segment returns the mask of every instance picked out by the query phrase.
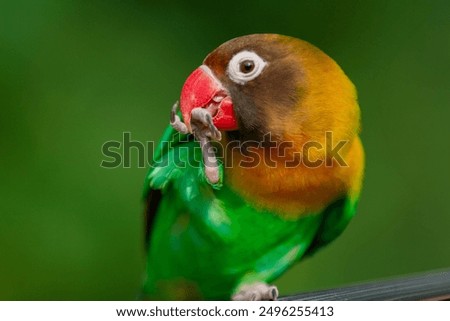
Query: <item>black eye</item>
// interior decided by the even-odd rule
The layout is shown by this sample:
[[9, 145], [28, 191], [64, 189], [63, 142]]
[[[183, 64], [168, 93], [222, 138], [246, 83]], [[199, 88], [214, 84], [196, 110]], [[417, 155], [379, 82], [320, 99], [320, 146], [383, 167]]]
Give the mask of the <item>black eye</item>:
[[244, 61], [240, 63], [240, 71], [243, 73], [249, 73], [253, 71], [255, 67], [255, 65], [254, 61], [250, 60], [244, 60]]

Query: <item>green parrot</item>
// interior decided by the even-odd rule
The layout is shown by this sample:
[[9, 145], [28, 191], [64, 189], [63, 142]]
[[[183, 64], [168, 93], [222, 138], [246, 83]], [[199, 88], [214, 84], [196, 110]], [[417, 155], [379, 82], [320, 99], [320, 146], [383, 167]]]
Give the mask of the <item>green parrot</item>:
[[327, 55], [309, 43], [295, 38], [273, 34], [255, 34], [232, 39], [211, 52], [199, 67], [187, 79], [181, 91], [179, 112], [177, 103], [173, 106], [170, 122], [154, 154], [152, 165], [145, 179], [146, 225], [148, 255], [144, 291], [146, 298], [163, 300], [277, 300], [278, 288], [270, 283], [297, 261], [312, 254], [336, 238], [345, 228], [354, 215], [360, 192], [364, 166], [364, 152], [359, 138], [360, 112], [354, 86], [338, 65]]

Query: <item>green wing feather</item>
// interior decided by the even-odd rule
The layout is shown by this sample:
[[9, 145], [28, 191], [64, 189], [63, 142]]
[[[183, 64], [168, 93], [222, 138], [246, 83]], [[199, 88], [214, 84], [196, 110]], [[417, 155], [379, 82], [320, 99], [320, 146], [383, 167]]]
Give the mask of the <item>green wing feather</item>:
[[161, 196], [153, 206], [148, 206], [153, 212], [154, 219], [152, 225], [148, 252], [147, 275], [144, 290], [150, 298], [165, 299], [229, 299], [232, 293], [240, 284], [257, 281], [271, 282], [296, 261], [306, 254], [311, 254], [339, 235], [353, 215], [356, 202], [346, 198], [337, 201], [328, 207], [321, 213], [313, 213], [294, 221], [288, 221], [271, 212], [255, 209], [225, 184], [211, 186], [204, 177], [201, 151], [197, 142], [187, 135], [181, 135], [169, 127], [165, 133], [154, 156], [154, 162], [146, 177], [144, 192], [146, 196], [158, 190]]
[[352, 198], [347, 195], [331, 204], [325, 209], [321, 215], [322, 217], [322, 221], [316, 236], [305, 255], [312, 255], [319, 249], [328, 244], [339, 236], [347, 226], [355, 214], [358, 201], [357, 197]]

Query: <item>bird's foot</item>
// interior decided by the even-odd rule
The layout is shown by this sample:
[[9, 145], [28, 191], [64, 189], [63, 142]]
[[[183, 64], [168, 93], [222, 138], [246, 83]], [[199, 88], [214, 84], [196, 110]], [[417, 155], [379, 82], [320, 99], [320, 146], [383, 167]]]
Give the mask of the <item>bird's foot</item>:
[[191, 128], [188, 127], [180, 118], [177, 113], [179, 107], [179, 103], [177, 100], [172, 107], [171, 112], [170, 123], [173, 128], [182, 134], [186, 134], [192, 132], [199, 141], [202, 138], [208, 138], [212, 140], [221, 141], [221, 133], [213, 123], [211, 113], [207, 109], [199, 107], [195, 108], [191, 111]]
[[201, 137], [208, 137], [213, 140], [220, 141], [221, 139], [221, 134], [220, 132], [213, 123], [211, 113], [207, 109], [198, 107], [200, 108], [194, 108], [191, 112], [191, 123], [194, 134], [198, 139]]
[[211, 114], [206, 108], [194, 108], [191, 113], [191, 120], [190, 128], [181, 120], [177, 113], [179, 107], [178, 100], [173, 106], [171, 112], [170, 124], [174, 129], [183, 134], [187, 134], [191, 131], [196, 139], [199, 141], [202, 152], [205, 169], [205, 175], [208, 181], [212, 184], [218, 184], [220, 177], [217, 160], [211, 140], [221, 141], [221, 134], [220, 132], [213, 123]]
[[215, 126], [212, 121], [212, 117], [209, 111], [203, 108], [194, 108], [191, 113], [191, 124], [194, 135], [199, 142], [202, 152], [205, 169], [205, 175], [210, 183], [215, 184], [219, 182], [219, 172], [217, 159], [211, 140], [221, 140], [221, 133]]
[[264, 300], [275, 301], [278, 299], [279, 292], [276, 286], [267, 284], [266, 283], [258, 282], [259, 283], [246, 284], [242, 285], [238, 290], [238, 292], [232, 296], [232, 300], [237, 301], [260, 301]]

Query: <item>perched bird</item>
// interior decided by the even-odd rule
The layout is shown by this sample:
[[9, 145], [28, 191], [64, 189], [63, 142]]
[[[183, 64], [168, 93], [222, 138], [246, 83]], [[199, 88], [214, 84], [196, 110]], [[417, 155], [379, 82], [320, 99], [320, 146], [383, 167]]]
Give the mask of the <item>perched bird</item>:
[[364, 155], [360, 137], [360, 111], [354, 86], [341, 69], [330, 57], [309, 43], [295, 38], [273, 34], [254, 34], [233, 39], [223, 44], [209, 54], [200, 66], [187, 79], [181, 92], [179, 113], [177, 103], [173, 107], [169, 126], [154, 154], [154, 159], [145, 181], [148, 259], [144, 291], [148, 299], [192, 299], [277, 300], [278, 289], [270, 283], [301, 258], [309, 256], [338, 236], [354, 215], [360, 191], [364, 165]]

